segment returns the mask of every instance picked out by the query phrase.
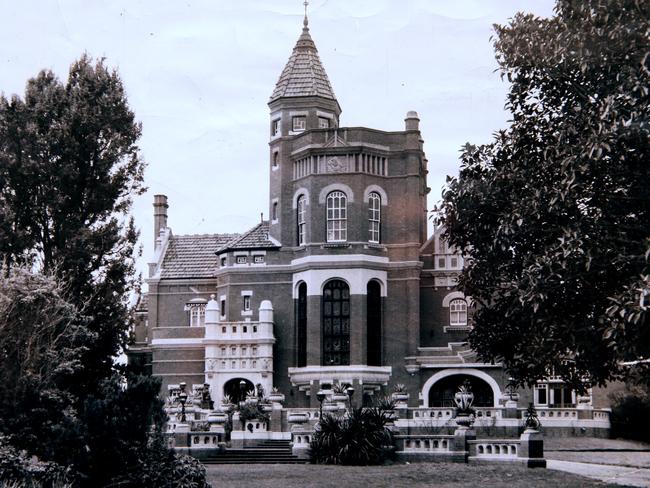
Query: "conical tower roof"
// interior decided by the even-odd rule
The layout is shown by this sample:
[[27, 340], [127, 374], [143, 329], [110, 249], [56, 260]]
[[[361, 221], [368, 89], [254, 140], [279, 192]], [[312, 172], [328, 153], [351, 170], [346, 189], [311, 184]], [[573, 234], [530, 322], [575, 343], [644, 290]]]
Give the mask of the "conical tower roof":
[[271, 96], [270, 102], [285, 97], [319, 96], [336, 101], [332, 87], [320, 59], [314, 42], [310, 36], [307, 17], [305, 15], [303, 30], [284, 69], [283, 70]]

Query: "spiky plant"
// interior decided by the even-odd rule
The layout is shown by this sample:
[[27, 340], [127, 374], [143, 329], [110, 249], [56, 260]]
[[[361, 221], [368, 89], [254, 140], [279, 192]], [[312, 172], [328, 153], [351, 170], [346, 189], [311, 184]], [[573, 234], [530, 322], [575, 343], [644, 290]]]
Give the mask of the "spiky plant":
[[323, 464], [364, 465], [382, 464], [393, 451], [393, 433], [385, 426], [391, 421], [389, 413], [378, 408], [352, 409], [347, 416], [336, 416], [325, 414], [310, 444], [310, 458], [312, 463]]

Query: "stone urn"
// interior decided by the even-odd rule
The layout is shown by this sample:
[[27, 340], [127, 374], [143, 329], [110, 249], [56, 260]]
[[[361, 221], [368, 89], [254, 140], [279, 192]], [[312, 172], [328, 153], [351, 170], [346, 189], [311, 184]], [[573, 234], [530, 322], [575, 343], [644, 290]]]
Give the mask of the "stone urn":
[[269, 395], [267, 399], [273, 403], [283, 403], [285, 400], [285, 395], [281, 393], [275, 388], [274, 387], [272, 391]]
[[453, 398], [457, 406], [456, 424], [462, 429], [469, 429], [474, 421], [473, 415], [474, 411], [472, 408], [474, 398], [474, 394], [472, 393], [468, 384], [461, 385]]
[[309, 415], [305, 412], [289, 412], [288, 417], [287, 415], [287, 420], [289, 423], [293, 423], [300, 424], [308, 422], [309, 418]]
[[338, 411], [339, 407], [338, 403], [331, 401], [325, 401], [322, 406], [322, 410], [325, 411], [329, 412]]

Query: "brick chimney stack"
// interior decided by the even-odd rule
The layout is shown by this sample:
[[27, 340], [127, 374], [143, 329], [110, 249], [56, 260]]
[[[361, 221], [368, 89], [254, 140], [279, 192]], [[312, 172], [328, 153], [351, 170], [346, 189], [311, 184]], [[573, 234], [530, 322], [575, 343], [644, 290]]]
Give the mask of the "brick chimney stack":
[[154, 250], [156, 250], [158, 246], [160, 234], [160, 230], [167, 228], [167, 208], [168, 210], [167, 195], [154, 195], [154, 201], [153, 205], [154, 209]]

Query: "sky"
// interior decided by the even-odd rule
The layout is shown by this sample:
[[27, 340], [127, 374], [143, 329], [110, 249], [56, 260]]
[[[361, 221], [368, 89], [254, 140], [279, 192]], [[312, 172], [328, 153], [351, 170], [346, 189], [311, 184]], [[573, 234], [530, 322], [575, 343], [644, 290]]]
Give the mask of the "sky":
[[[23, 95], [26, 80], [46, 67], [65, 80], [70, 65], [85, 52], [119, 70], [131, 107], [144, 130], [139, 144], [147, 168], [145, 174], [146, 193], [135, 200], [132, 212], [141, 231], [143, 254], [138, 267], [146, 277], [146, 264], [153, 256], [153, 195], [161, 193], [169, 196], [169, 224], [174, 234], [195, 234], [245, 231], [260, 221], [260, 213], [268, 214], [269, 138], [268, 99], [301, 31], [304, 8], [301, 0], [125, 0], [95, 1], [79, 0], [0, 0], [3, 27], [0, 31], [0, 93]], [[499, 76], [490, 37], [495, 23], [504, 24], [519, 10], [546, 17], [552, 15], [553, 1], [549, 0], [313, 0], [308, 6], [310, 31], [341, 107], [340, 126], [362, 126], [391, 131], [404, 129], [404, 117], [409, 110], [417, 110], [429, 167], [429, 209], [438, 201], [447, 175], [458, 175], [460, 148], [467, 142], [478, 144], [490, 142], [493, 132], [507, 126], [508, 115], [504, 108], [508, 85]]]

